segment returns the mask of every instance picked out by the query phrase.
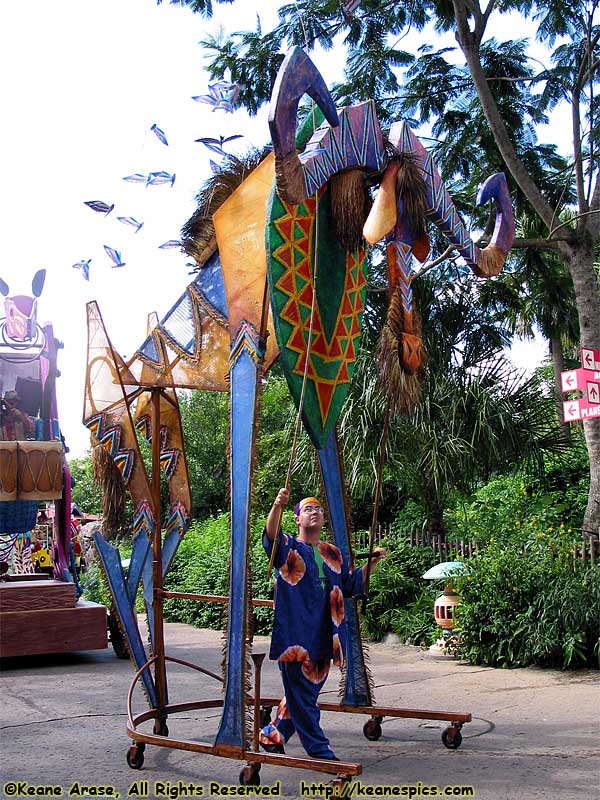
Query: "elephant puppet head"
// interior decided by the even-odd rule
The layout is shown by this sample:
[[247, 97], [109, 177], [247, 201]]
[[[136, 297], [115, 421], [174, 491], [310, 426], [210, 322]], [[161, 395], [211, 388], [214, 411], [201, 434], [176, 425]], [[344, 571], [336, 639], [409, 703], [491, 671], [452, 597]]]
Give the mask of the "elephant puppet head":
[[0, 291], [6, 298], [4, 302], [5, 310], [5, 331], [8, 338], [20, 342], [29, 342], [36, 338], [37, 322], [37, 299], [41, 294], [45, 280], [46, 270], [39, 270], [35, 275], [32, 282], [32, 296], [20, 295], [9, 296], [9, 286], [0, 277]]
[[[501, 272], [515, 235], [512, 205], [504, 173], [494, 173], [481, 186], [476, 199], [477, 206], [494, 200], [496, 217], [494, 230], [489, 244], [483, 249], [473, 242], [447, 190], [431, 156], [405, 121], [392, 125], [389, 138], [400, 157], [407, 156], [416, 163], [422, 174], [424, 182], [425, 215], [435, 223], [456, 248], [478, 277], [493, 277]], [[387, 169], [371, 211], [363, 230], [366, 240], [372, 244], [385, 238], [393, 239], [398, 246], [409, 247], [414, 255], [422, 261], [427, 254], [425, 248], [419, 248], [420, 241], [414, 238], [412, 224], [407, 224], [405, 210], [410, 197], [395, 176], [399, 175], [398, 159], [393, 159]]]
[[477, 204], [481, 205], [491, 199], [495, 200], [496, 216], [494, 232], [487, 247], [481, 248], [473, 242], [429, 154], [405, 121], [392, 125], [389, 138], [396, 152], [386, 170], [363, 230], [364, 238], [371, 244], [386, 239], [390, 295], [387, 321], [380, 341], [380, 369], [395, 383], [401, 382], [402, 375], [415, 376], [423, 369], [425, 357], [420, 339], [418, 314], [414, 307], [411, 285], [414, 274], [412, 267], [413, 254], [419, 261], [425, 261], [429, 253], [429, 243], [424, 227], [425, 218], [431, 219], [456, 248], [478, 277], [490, 277], [500, 273], [514, 239], [514, 224], [512, 207], [504, 173], [496, 173], [484, 182], [477, 196]]

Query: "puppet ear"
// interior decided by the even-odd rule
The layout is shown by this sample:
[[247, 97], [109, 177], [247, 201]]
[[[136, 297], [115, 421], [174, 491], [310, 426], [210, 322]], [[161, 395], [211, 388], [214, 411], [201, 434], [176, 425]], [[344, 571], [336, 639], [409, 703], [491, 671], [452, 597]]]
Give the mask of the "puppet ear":
[[35, 297], [39, 297], [42, 292], [45, 280], [46, 270], [42, 269], [37, 272], [34, 277], [32, 281], [32, 292]]
[[0, 293], [5, 296], [8, 296], [9, 292], [9, 287], [7, 283], [2, 279], [0, 277]]

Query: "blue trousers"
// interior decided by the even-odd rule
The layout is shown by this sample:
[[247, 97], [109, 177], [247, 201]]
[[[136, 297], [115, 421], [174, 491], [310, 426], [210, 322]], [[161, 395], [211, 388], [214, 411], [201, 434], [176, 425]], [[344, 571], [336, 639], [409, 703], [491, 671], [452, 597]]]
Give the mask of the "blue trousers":
[[296, 731], [303, 747], [309, 756], [316, 758], [331, 759], [335, 757], [328, 740], [320, 727], [320, 710], [317, 705], [318, 695], [328, 675], [330, 662], [323, 663], [317, 675], [322, 678], [317, 682], [306, 677], [302, 662], [279, 662], [285, 694], [279, 705], [274, 720], [261, 730], [260, 741], [267, 744], [284, 744]]

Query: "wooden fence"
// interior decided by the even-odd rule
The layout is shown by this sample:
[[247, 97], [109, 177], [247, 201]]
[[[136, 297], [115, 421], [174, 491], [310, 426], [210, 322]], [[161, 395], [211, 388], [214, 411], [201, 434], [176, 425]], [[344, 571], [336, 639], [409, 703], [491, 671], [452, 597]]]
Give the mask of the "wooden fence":
[[[375, 534], [375, 546], [379, 545], [384, 539], [391, 540], [407, 539], [412, 546], [431, 546], [439, 563], [457, 559], [461, 560], [471, 556], [478, 546], [474, 541], [455, 538], [451, 540], [437, 534], [432, 534], [426, 530], [394, 531], [389, 525], [378, 525]], [[573, 543], [573, 563], [575, 568], [579, 560], [585, 565], [595, 565], [600, 559], [600, 541], [598, 537], [590, 536], [585, 536], [583, 541]], [[354, 545], [355, 552], [367, 552], [369, 544], [369, 531], [356, 531]]]
[[600, 554], [600, 539], [594, 536], [589, 535], [584, 537], [583, 542], [574, 542], [573, 547], [573, 562], [575, 567], [578, 560], [582, 561], [584, 565], [588, 564], [593, 565], [598, 562]]

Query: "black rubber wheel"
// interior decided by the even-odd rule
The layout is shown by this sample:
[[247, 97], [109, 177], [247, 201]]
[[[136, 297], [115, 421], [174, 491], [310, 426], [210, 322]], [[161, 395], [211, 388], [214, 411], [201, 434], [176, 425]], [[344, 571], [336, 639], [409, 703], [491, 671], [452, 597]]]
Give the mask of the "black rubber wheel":
[[363, 729], [363, 733], [365, 737], [370, 741], [378, 741], [382, 734], [382, 728], [380, 723], [376, 720], [370, 719], [364, 724]]
[[257, 765], [246, 766], [239, 772], [239, 781], [242, 786], [261, 786], [260, 773], [260, 764]]
[[441, 736], [444, 746], [449, 749], [454, 750], [459, 748], [462, 742], [462, 735], [458, 729], [453, 729], [449, 727], [443, 731]]
[[133, 769], [141, 769], [143, 765], [144, 761], [144, 753], [142, 748], [135, 744], [128, 749], [126, 758], [128, 766]]
[[158, 735], [167, 737], [169, 734], [169, 729], [167, 724], [165, 720], [160, 720], [156, 719], [154, 723], [153, 731], [155, 735]]

